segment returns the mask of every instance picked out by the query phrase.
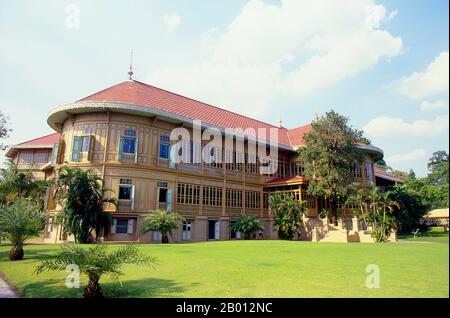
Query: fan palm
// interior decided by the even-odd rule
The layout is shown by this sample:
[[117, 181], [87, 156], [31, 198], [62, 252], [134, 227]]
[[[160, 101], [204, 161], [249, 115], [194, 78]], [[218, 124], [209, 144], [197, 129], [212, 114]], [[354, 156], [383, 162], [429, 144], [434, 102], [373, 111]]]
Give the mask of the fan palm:
[[236, 232], [240, 232], [244, 233], [244, 239], [249, 240], [251, 236], [251, 234], [255, 232], [263, 229], [263, 227], [256, 217], [249, 215], [244, 215], [237, 219], [233, 226], [232, 225], [232, 230]]
[[103, 296], [101, 287], [99, 281], [103, 275], [108, 275], [120, 283], [119, 276], [124, 275], [120, 268], [125, 264], [134, 264], [144, 266], [154, 266], [157, 262], [156, 258], [151, 257], [144, 255], [133, 245], [127, 245], [110, 253], [106, 253], [106, 246], [102, 244], [98, 244], [93, 247], [87, 249], [71, 245], [62, 245], [60, 253], [55, 257], [44, 260], [36, 269], [34, 273], [39, 274], [45, 271], [65, 271], [68, 265], [77, 265], [80, 272], [88, 277], [88, 283], [84, 289], [84, 298], [94, 298]]
[[64, 207], [62, 213], [58, 216], [58, 221], [63, 224], [65, 230], [74, 235], [76, 242], [81, 243], [88, 243], [91, 235], [94, 230], [96, 238], [107, 235], [112, 221], [110, 213], [102, 211], [105, 204], [112, 204], [116, 207], [116, 200], [112, 198], [107, 198], [106, 194], [111, 191], [107, 188], [103, 186], [103, 180], [92, 170], [88, 170], [74, 169], [64, 166], [59, 168], [57, 178], [55, 182], [56, 188], [56, 200]]
[[10, 206], [6, 206], [0, 207], [0, 235], [5, 237], [13, 244], [8, 256], [11, 261], [23, 259], [24, 254], [23, 245], [26, 240], [39, 235], [39, 232], [44, 228], [47, 216], [46, 213], [42, 212], [39, 205], [36, 205], [28, 199], [20, 198], [13, 202]]
[[46, 187], [48, 186], [48, 182], [44, 180], [35, 180], [32, 175], [31, 170], [27, 170], [19, 169], [11, 160], [7, 160], [4, 164], [5, 168], [0, 169], [0, 201], [2, 204], [9, 205], [16, 199], [22, 197], [29, 197], [36, 203], [43, 204], [42, 199], [45, 193]]
[[184, 220], [184, 218], [178, 214], [173, 212], [168, 213], [167, 211], [161, 210], [151, 211], [151, 214], [145, 218], [142, 233], [147, 233], [151, 231], [156, 231], [161, 232], [162, 238], [162, 243], [169, 243], [168, 235], [171, 235], [171, 231], [177, 228], [180, 222]]

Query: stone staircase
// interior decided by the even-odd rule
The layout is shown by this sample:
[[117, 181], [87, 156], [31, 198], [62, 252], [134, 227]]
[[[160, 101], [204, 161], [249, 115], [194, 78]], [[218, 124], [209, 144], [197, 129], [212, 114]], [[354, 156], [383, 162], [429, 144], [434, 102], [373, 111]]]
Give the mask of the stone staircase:
[[[327, 218], [322, 220], [322, 224], [316, 225], [312, 231], [312, 241], [319, 242], [339, 242], [344, 243], [350, 242], [373, 243], [376, 241], [371, 237], [371, 233], [370, 229], [366, 230], [361, 230], [358, 218], [354, 217], [352, 220], [352, 230], [348, 230], [345, 224], [342, 219], [338, 219], [338, 225], [330, 224]], [[395, 241], [395, 237], [390, 241]]]

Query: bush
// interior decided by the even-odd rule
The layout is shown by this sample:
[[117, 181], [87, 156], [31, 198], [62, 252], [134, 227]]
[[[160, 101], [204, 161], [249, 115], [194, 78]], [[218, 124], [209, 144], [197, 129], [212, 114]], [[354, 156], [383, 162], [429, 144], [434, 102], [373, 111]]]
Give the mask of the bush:
[[437, 233], [446, 232], [444, 227], [430, 227], [428, 231], [433, 233]]

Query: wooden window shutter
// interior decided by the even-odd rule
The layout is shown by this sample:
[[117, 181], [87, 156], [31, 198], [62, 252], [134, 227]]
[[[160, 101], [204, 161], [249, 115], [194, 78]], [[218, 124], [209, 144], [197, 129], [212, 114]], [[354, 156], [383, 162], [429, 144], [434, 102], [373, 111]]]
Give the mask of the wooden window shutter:
[[80, 160], [80, 156], [82, 145], [82, 138], [78, 136], [74, 136], [73, 138], [72, 151], [71, 161], [74, 162], [79, 162]]
[[116, 232], [117, 219], [114, 218], [113, 221], [113, 223], [111, 227], [111, 233], [113, 234], [117, 233]]
[[134, 184], [131, 188], [131, 210], [134, 211], [135, 207], [135, 188]]
[[174, 169], [175, 167], [176, 155], [176, 149], [175, 145], [170, 145], [169, 148], [169, 167], [170, 169]]
[[54, 166], [57, 164], [57, 161], [59, 149], [59, 143], [54, 143], [53, 146], [51, 161], [51, 165]]
[[93, 150], [95, 140], [95, 136], [91, 134], [89, 138], [89, 144], [88, 157], [88, 161], [91, 161], [92, 160], [93, 152], [94, 148]]
[[166, 196], [166, 210], [169, 212], [173, 211], [172, 210], [172, 189], [167, 189]]
[[119, 147], [118, 156], [118, 160], [121, 161], [123, 156], [123, 149], [124, 141], [123, 137], [120, 137]]
[[134, 219], [129, 219], [128, 221], [127, 230], [127, 234], [132, 234], [134, 231]]
[[139, 140], [140, 139], [136, 138], [135, 143], [135, 163], [139, 162], [138, 161], [138, 152], [139, 144]]

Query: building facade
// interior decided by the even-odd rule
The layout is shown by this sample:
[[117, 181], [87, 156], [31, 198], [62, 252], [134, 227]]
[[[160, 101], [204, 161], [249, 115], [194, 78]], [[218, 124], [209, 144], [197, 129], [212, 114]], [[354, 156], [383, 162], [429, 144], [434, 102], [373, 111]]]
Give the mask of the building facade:
[[[186, 218], [170, 239], [175, 242], [239, 239], [241, 234], [231, 232], [231, 225], [241, 215], [252, 215], [258, 218], [264, 226], [264, 232], [256, 238], [277, 239], [268, 202], [269, 194], [277, 191], [294, 195], [297, 199], [307, 201], [308, 213], [299, 240], [315, 240], [313, 229], [323, 222], [318, 217], [318, 211], [330, 206], [326, 200], [310, 197], [306, 191], [307, 181], [304, 176], [301, 163], [297, 161], [296, 148], [303, 146], [303, 135], [311, 130], [311, 125], [306, 125], [291, 129], [266, 123], [210, 105], [130, 79], [75, 102], [50, 110], [47, 121], [56, 133], [10, 147], [7, 154], [20, 168], [31, 169], [37, 178], [52, 179], [58, 166], [64, 165], [86, 169], [93, 169], [103, 178], [104, 182], [118, 202], [117, 209], [106, 205], [105, 210], [112, 212], [114, 222], [109, 235], [103, 239], [109, 242], [137, 242], [142, 243], [157, 242], [161, 240], [160, 232], [141, 234], [142, 219], [154, 210], [159, 209], [174, 211]], [[362, 186], [372, 187], [380, 176], [375, 174], [373, 163], [383, 157], [382, 149], [368, 145], [359, 145], [364, 149], [365, 161], [363, 165], [354, 167], [355, 176]], [[183, 131], [193, 136], [197, 133], [195, 124], [201, 120], [200, 132], [203, 138], [191, 141], [186, 147], [174, 148], [172, 132]], [[67, 241], [71, 238], [51, 219], [46, 227], [45, 240], [49, 242]], [[267, 166], [260, 153], [252, 150], [257, 140], [264, 141], [264, 158], [273, 158], [271, 168], [262, 174], [261, 169]], [[53, 190], [49, 189], [45, 206], [53, 217], [62, 208], [53, 201]], [[352, 228], [351, 218], [346, 218], [353, 208], [341, 203], [338, 210], [348, 228]], [[243, 134], [226, 139], [228, 129], [244, 130]], [[204, 138], [211, 131], [221, 133], [220, 137]], [[210, 147], [210, 141], [220, 139], [220, 146]], [[200, 158], [206, 154], [211, 160], [206, 162]], [[277, 135], [276, 142], [271, 136], [272, 132]]]

